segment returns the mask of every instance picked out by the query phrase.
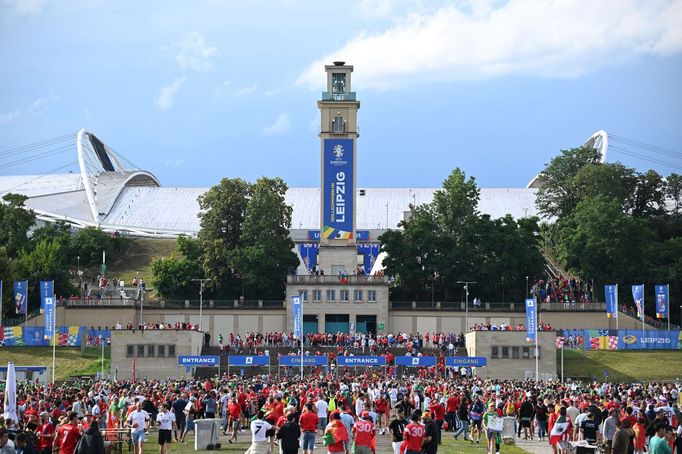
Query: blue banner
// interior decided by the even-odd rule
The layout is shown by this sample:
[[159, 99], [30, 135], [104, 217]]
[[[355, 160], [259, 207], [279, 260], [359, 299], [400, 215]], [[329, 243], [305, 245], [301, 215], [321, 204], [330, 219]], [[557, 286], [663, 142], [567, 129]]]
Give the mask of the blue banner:
[[644, 319], [644, 285], [632, 285], [632, 291], [633, 299], [635, 303], [637, 310], [637, 315], [639, 319]]
[[56, 326], [55, 318], [56, 314], [56, 299], [52, 296], [44, 298], [44, 332], [43, 339], [49, 340], [53, 338], [55, 332]]
[[45, 307], [45, 298], [54, 297], [54, 281], [40, 281], [40, 296], [41, 294], [40, 302], [41, 304], [40, 309], [40, 313], [44, 313]]
[[318, 243], [299, 243], [298, 248], [301, 259], [305, 265], [308, 271], [314, 269], [317, 264], [319, 245]]
[[323, 149], [323, 188], [322, 195], [323, 217], [321, 237], [325, 239], [352, 239], [354, 228], [354, 160], [353, 139], [342, 139], [332, 138], [324, 140]]
[[2, 302], [3, 298], [2, 299], [3, 291], [3, 282], [4, 281], [0, 280], [0, 326], [4, 325], [3, 324], [3, 306]]
[[230, 366], [268, 366], [270, 363], [270, 356], [244, 356], [240, 355], [238, 356], [228, 356], [228, 362]]
[[45, 347], [50, 346], [50, 342], [46, 335], [45, 330], [43, 326], [28, 326], [23, 328], [24, 346]]
[[182, 355], [178, 357], [178, 365], [181, 366], [189, 367], [220, 366], [220, 356], [190, 356]]
[[680, 331], [646, 330], [620, 330], [618, 333], [618, 350], [676, 350], [680, 348]]
[[537, 338], [537, 311], [536, 300], [533, 298], [528, 298], [525, 300], [526, 312], [526, 321], [527, 341], [535, 341]]
[[356, 231], [356, 240], [361, 241], [369, 241], [370, 239], [370, 232], [367, 230], [360, 230]]
[[291, 299], [292, 303], [293, 321], [293, 327], [294, 325], [293, 333], [294, 337], [298, 339], [302, 339], [303, 335], [303, 325], [302, 304], [302, 300], [301, 296], [292, 296]]
[[665, 285], [655, 285], [656, 305], [656, 318], [669, 318], [669, 285], [667, 284]]
[[420, 357], [414, 356], [397, 356], [395, 360], [396, 364], [400, 366], [417, 367], [428, 367], [436, 365], [436, 358], [432, 356], [424, 356]]
[[386, 360], [384, 356], [339, 356], [337, 359], [337, 365], [340, 366], [350, 367], [373, 366], [386, 366]]
[[618, 285], [605, 285], [605, 302], [607, 317], [612, 318], [610, 317], [618, 318]]
[[451, 367], [483, 367], [487, 366], [487, 357], [463, 357], [446, 357], [446, 366]]
[[15, 313], [18, 315], [26, 315], [28, 302], [27, 297], [28, 285], [28, 281], [25, 280], [21, 281], [14, 281], [14, 293]]
[[357, 249], [358, 255], [363, 255], [363, 260], [362, 271], [366, 274], [370, 274], [376, 260], [380, 252], [381, 244], [376, 244], [365, 243], [357, 245]]
[[[328, 366], [328, 356], [303, 356], [303, 366]], [[301, 367], [301, 356], [279, 356], [279, 365], [281, 366], [294, 367], [292, 366]]]
[[309, 230], [307, 234], [307, 239], [310, 241], [315, 241], [319, 242], [320, 238], [320, 231], [318, 230]]

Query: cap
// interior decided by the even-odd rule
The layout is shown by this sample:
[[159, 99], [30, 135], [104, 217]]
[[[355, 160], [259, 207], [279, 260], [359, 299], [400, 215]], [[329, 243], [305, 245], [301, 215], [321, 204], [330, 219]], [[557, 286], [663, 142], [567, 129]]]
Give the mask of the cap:
[[49, 417], [49, 413], [45, 411], [44, 411], [42, 412], [41, 412], [39, 416], [42, 417]]

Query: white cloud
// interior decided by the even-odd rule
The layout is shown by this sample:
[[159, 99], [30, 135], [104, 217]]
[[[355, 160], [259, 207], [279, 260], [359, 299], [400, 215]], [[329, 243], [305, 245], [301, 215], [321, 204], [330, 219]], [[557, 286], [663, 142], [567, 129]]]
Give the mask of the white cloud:
[[184, 165], [186, 161], [186, 158], [178, 158], [180, 159], [170, 160], [166, 160], [164, 164], [165, 164], [166, 167], [178, 168]]
[[226, 80], [220, 85], [215, 88], [214, 92], [216, 96], [236, 96], [234, 97], [245, 96], [254, 93], [258, 87], [256, 84], [236, 89], [232, 89], [232, 85], [230, 81]]
[[13, 9], [16, 14], [24, 16], [33, 16], [41, 14], [45, 8], [49, 0], [5, 0], [5, 3], [9, 5]]
[[280, 89], [278, 88], [273, 88], [275, 89], [268, 90], [263, 93], [267, 96], [274, 96], [280, 93]]
[[18, 119], [35, 115], [39, 115], [47, 111], [50, 107], [58, 98], [54, 95], [50, 94], [49, 96], [37, 98], [28, 105], [18, 107], [13, 111], [4, 113], [0, 113], [0, 124], [10, 123]]
[[212, 61], [219, 53], [218, 47], [210, 46], [206, 43], [205, 38], [198, 32], [186, 34], [178, 44], [178, 52], [175, 56], [175, 60], [179, 67], [184, 70], [188, 69], [203, 72], [210, 70], [212, 67]]
[[434, 11], [408, 14], [382, 32], [371, 34], [364, 33], [352, 39], [337, 50], [310, 64], [299, 76], [297, 82], [318, 89], [324, 87], [323, 65], [340, 59], [356, 66], [355, 82], [365, 88], [388, 89], [419, 83], [455, 80], [475, 80], [510, 75], [542, 77], [577, 77], [603, 65], [616, 63], [641, 54], [660, 55], [679, 53], [682, 49], [682, 0], [661, 0], [646, 2], [635, 0], [512, 0], [502, 3], [469, 0], [449, 4]]
[[169, 110], [173, 106], [174, 98], [184, 82], [186, 81], [186, 77], [181, 77], [175, 78], [173, 82], [169, 85], [161, 88], [160, 93], [156, 101], [157, 105], [160, 111], [165, 111]]
[[273, 124], [269, 126], [263, 128], [263, 133], [266, 135], [277, 135], [282, 134], [288, 132], [291, 128], [292, 118], [291, 114], [287, 112], [284, 112], [279, 114], [277, 118]]

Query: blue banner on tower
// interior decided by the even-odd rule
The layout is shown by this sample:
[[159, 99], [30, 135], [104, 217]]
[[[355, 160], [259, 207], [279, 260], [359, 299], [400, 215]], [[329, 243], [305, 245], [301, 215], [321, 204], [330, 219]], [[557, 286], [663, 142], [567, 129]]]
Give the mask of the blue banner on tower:
[[301, 339], [303, 335], [303, 327], [302, 304], [302, 298], [299, 296], [292, 296], [291, 299], [292, 303], [293, 321], [293, 327], [294, 325], [293, 334], [297, 339]]
[[633, 299], [635, 303], [637, 311], [637, 315], [639, 319], [644, 319], [644, 285], [643, 284], [639, 285], [632, 285], [632, 291]]
[[54, 296], [54, 281], [40, 281], [40, 293], [41, 297], [40, 301], [41, 303], [40, 312], [44, 314], [45, 308], [45, 299], [50, 298]]
[[354, 167], [354, 160], [353, 139], [324, 139], [323, 150], [323, 186], [322, 195], [323, 217], [321, 237], [325, 239], [353, 239]]
[[362, 243], [357, 245], [357, 249], [358, 255], [363, 255], [363, 263], [361, 271], [365, 274], [370, 274], [376, 260], [380, 252], [381, 245], [377, 244], [366, 243]]
[[537, 337], [537, 313], [536, 300], [533, 298], [528, 298], [525, 300], [526, 312], [526, 321], [527, 341], [535, 341]]
[[606, 309], [607, 317], [612, 318], [610, 317], [618, 318], [618, 285], [605, 285], [605, 295]]
[[656, 318], [669, 318], [669, 285], [667, 284], [665, 285], [655, 285], [656, 307]]
[[299, 243], [298, 248], [301, 259], [305, 265], [308, 271], [313, 270], [317, 264], [318, 253], [319, 249], [319, 243]]
[[27, 315], [27, 308], [28, 300], [27, 302], [28, 281], [24, 280], [22, 281], [14, 281], [14, 293], [15, 313], [18, 315]]

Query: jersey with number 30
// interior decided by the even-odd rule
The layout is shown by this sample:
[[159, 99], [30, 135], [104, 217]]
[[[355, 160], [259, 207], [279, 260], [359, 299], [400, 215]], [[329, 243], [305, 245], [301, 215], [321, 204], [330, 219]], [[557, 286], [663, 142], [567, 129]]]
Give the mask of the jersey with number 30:
[[272, 428], [272, 425], [266, 421], [260, 420], [255, 420], [250, 423], [250, 428], [252, 435], [252, 442], [264, 441], [268, 441], [267, 440], [266, 432]]
[[407, 441], [406, 450], [413, 451], [421, 452], [422, 448], [423, 441], [425, 437], [425, 429], [423, 425], [416, 423], [412, 422], [406, 426], [403, 435], [403, 439]]

